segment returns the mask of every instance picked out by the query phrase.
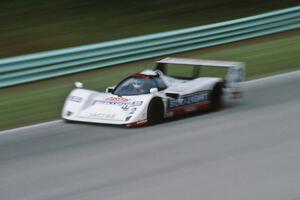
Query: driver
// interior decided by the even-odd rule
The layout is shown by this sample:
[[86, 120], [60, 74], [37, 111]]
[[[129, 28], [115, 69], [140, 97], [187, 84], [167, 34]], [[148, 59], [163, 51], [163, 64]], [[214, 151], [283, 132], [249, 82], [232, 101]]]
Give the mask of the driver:
[[141, 80], [137, 78], [135, 78], [132, 83], [133, 86], [135, 90], [139, 92], [140, 93], [145, 93], [145, 91], [142, 85], [142, 80]]

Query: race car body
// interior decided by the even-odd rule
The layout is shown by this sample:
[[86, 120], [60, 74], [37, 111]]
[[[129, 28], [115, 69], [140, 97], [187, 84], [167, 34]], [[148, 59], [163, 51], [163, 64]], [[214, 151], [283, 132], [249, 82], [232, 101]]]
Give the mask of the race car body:
[[[176, 58], [166, 58], [157, 62], [157, 66], [155, 70], [146, 70], [128, 77], [115, 86], [107, 88], [106, 92], [101, 92], [85, 89], [83, 89], [81, 83], [76, 83], [76, 88], [70, 93], [65, 102], [61, 117], [68, 121], [76, 121], [119, 125], [134, 126], [149, 124], [155, 124], [166, 118], [204, 109], [212, 109], [216, 110], [222, 106], [222, 97], [225, 91], [233, 97], [240, 97], [241, 90], [239, 84], [243, 80], [244, 72], [244, 64], [239, 62], [214, 61]], [[226, 78], [210, 77], [199, 77], [199, 71], [191, 77], [187, 78], [183, 78], [173, 77], [166, 74], [167, 64], [178, 64], [191, 65], [197, 68], [200, 66], [211, 66], [228, 68], [228, 73]]]

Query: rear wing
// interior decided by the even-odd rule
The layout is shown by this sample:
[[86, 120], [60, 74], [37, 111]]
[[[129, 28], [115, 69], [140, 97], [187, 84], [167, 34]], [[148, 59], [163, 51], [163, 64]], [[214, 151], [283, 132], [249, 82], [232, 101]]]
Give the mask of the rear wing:
[[228, 69], [227, 74], [225, 80], [225, 87], [229, 89], [229, 91], [232, 95], [232, 97], [236, 98], [240, 96], [241, 91], [239, 82], [240, 82], [244, 81], [245, 75], [245, 64], [246, 63], [242, 62], [222, 61], [212, 60], [192, 59], [182, 58], [165, 58], [158, 61], [157, 60], [156, 70], [159, 70], [166, 74], [166, 65], [169, 64], [179, 64], [190, 65], [195, 66], [194, 71], [194, 76], [195, 78], [199, 76], [199, 67], [203, 66], [208, 67], [217, 67], [226, 68]]

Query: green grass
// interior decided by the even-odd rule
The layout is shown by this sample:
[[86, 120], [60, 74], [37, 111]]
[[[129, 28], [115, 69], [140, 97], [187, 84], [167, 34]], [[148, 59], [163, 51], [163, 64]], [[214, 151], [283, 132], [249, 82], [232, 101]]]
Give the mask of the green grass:
[[[51, 79], [23, 85], [8, 88], [0, 90], [0, 130], [27, 125], [29, 124], [47, 121], [60, 118], [60, 112], [65, 98], [73, 87], [73, 82], [77, 80], [84, 82], [87, 88], [99, 90], [104, 90], [107, 86], [116, 84], [120, 80], [129, 75], [147, 68], [153, 68], [154, 59], [120, 65], [113, 67], [95, 70], [83, 73]], [[249, 79], [270, 74], [299, 69], [300, 65], [300, 60], [299, 56], [300, 48], [300, 30], [286, 33], [239, 42], [190, 52], [173, 55], [179, 57], [210, 59], [217, 59], [239, 61], [243, 61], [247, 63], [247, 79]]]
[[142, 0], [119, 0], [115, 1], [107, 0], [90, 0], [86, 1], [78, 0], [2, 0], [0, 3], [0, 58], [53, 49], [56, 49], [87, 44], [159, 32], [229, 20], [292, 6], [300, 5], [299, 0], [209, 0]]

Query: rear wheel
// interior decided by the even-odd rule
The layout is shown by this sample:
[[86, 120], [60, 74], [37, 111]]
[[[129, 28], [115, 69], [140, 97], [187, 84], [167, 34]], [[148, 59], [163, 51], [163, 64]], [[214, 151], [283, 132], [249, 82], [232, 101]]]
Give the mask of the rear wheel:
[[157, 124], [163, 121], [164, 117], [164, 108], [162, 100], [159, 98], [153, 98], [149, 104], [148, 108], [147, 115], [148, 124], [151, 125]]
[[223, 104], [223, 84], [221, 83], [217, 83], [213, 88], [211, 95], [211, 105], [210, 107], [212, 111], [216, 111], [222, 108]]

